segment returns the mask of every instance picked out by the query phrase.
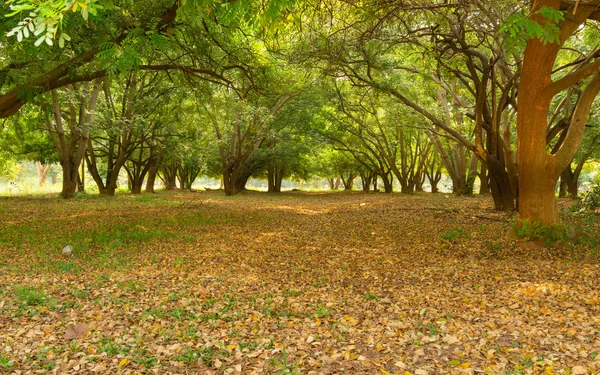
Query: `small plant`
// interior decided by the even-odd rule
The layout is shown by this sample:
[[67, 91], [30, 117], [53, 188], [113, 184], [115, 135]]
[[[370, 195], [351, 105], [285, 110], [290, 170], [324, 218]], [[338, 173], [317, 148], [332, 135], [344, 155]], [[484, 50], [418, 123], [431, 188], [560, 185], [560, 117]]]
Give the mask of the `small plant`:
[[113, 356], [119, 354], [127, 354], [130, 350], [130, 348], [126, 346], [122, 346], [115, 343], [108, 338], [102, 338], [99, 343], [102, 345], [98, 348], [100, 353], [105, 353], [109, 356]]
[[373, 294], [369, 293], [368, 292], [365, 296], [365, 299], [368, 300], [378, 300], [379, 298], [379, 297]]
[[453, 241], [459, 237], [464, 232], [464, 228], [460, 227], [457, 227], [457, 228], [451, 231], [440, 234], [440, 238], [449, 241]]
[[183, 258], [177, 258], [171, 263], [175, 266], [176, 265], [181, 265], [185, 264], [185, 259]]
[[543, 225], [540, 221], [532, 222], [525, 220], [513, 221], [513, 227], [517, 237], [522, 239], [525, 241], [542, 241], [546, 246], [556, 242], [562, 240], [566, 237], [566, 228], [563, 226], [558, 224], [554, 224], [550, 226]]
[[51, 371], [56, 367], [56, 363], [54, 362], [49, 362], [42, 366], [43, 369], [47, 371]]
[[330, 313], [327, 309], [323, 307], [319, 307], [315, 312], [315, 317], [320, 318], [326, 317], [330, 315]]
[[315, 281], [313, 284], [313, 285], [315, 288], [319, 288], [326, 287], [327, 285], [327, 280], [325, 277], [321, 277], [320, 279]]
[[7, 370], [11, 369], [14, 365], [14, 360], [12, 360], [6, 357], [2, 356], [0, 356], [0, 369]]
[[58, 269], [66, 273], [68, 273], [72, 272], [76, 269], [76, 265], [74, 261], [69, 261], [71, 262], [59, 262], [57, 265]]
[[16, 289], [17, 295], [18, 300], [25, 304], [27, 306], [44, 306], [50, 301], [50, 297], [38, 290], [32, 287], [20, 287]]
[[286, 297], [297, 297], [299, 296], [299, 292], [293, 289], [288, 289], [283, 291], [283, 296]]
[[293, 364], [289, 364], [288, 361], [287, 354], [285, 346], [283, 346], [282, 351], [282, 360], [281, 362], [274, 358], [273, 360], [274, 364], [280, 369], [274, 374], [279, 375], [297, 375], [296, 367], [297, 367], [295, 363]]
[[[215, 349], [207, 347], [200, 349], [187, 349], [178, 356], [174, 358], [176, 361], [180, 361], [186, 364], [191, 364], [196, 362], [200, 360], [207, 366], [213, 366], [213, 365], [219, 353]], [[230, 354], [224, 350], [220, 352], [221, 356], [227, 356]]]

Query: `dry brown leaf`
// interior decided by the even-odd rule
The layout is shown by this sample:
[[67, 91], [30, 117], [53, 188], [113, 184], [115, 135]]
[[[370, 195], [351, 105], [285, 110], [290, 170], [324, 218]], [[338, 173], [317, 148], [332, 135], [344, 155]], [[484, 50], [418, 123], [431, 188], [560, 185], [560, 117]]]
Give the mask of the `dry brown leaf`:
[[574, 375], [584, 375], [589, 373], [587, 368], [577, 365], [579, 366], [574, 366], [571, 370], [571, 374]]
[[66, 331], [64, 335], [64, 339], [71, 340], [83, 337], [87, 334], [89, 328], [87, 324], [85, 323], [78, 323], [73, 327], [69, 327]]

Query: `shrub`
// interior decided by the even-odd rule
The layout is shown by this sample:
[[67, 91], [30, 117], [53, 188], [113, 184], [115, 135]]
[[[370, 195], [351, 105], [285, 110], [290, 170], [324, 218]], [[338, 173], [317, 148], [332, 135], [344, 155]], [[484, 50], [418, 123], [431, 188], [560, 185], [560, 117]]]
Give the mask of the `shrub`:
[[541, 241], [547, 246], [566, 238], [566, 228], [563, 226], [558, 224], [554, 224], [550, 226], [544, 226], [540, 221], [532, 222], [525, 220], [519, 220], [512, 223], [517, 237], [522, 239], [525, 241]]
[[600, 181], [596, 181], [588, 192], [584, 194], [581, 204], [583, 208], [587, 211], [595, 211], [600, 209]]

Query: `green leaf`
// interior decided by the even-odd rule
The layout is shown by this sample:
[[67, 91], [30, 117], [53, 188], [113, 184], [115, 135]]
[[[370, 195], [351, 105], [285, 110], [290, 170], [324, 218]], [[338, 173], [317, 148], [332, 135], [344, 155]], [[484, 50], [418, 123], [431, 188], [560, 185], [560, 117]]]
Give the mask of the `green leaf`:
[[36, 47], [41, 45], [44, 41], [46, 37], [44, 34], [43, 36], [36, 40], [36, 42], [34, 44]]

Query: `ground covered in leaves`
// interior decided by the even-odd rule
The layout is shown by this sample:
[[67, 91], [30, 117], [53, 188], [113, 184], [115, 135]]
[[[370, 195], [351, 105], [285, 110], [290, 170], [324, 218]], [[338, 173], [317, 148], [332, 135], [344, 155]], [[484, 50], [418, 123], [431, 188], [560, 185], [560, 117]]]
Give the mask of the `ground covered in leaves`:
[[[288, 193], [277, 195], [250, 193], [229, 199], [216, 192], [178, 192], [153, 195], [77, 198], [67, 202], [54, 198], [0, 198], [0, 372], [20, 374], [44, 373], [256, 374], [600, 374], [600, 250], [591, 234], [599, 236], [599, 217], [562, 214], [572, 233], [549, 246], [516, 238], [508, 216], [493, 212], [490, 198], [459, 198], [443, 195], [328, 194]], [[61, 254], [65, 244], [74, 247], [70, 255]]]

